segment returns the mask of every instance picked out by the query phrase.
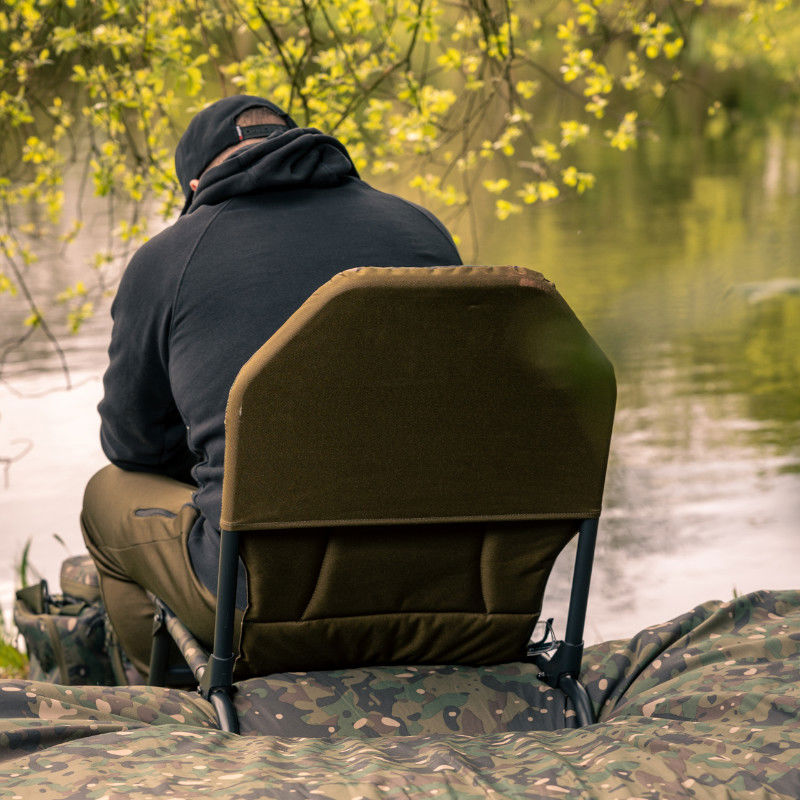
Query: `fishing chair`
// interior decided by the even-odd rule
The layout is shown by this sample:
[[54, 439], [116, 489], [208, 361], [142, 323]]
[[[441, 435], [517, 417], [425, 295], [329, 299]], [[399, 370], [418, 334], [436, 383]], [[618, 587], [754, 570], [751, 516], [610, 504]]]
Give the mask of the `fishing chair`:
[[[614, 369], [549, 280], [521, 267], [357, 268], [339, 274], [315, 292], [242, 368], [231, 389], [227, 407], [218, 592], [213, 652], [209, 656], [161, 602], [151, 665], [151, 683], [163, 680], [170, 631], [199, 680], [201, 693], [214, 704], [223, 730], [239, 730], [231, 697], [233, 681], [272, 673], [395, 664], [489, 664], [532, 659], [540, 668], [540, 678], [570, 697], [581, 725], [594, 721], [587, 693], [579, 682], [585, 612], [615, 404]], [[553, 561], [577, 531], [579, 537], [565, 638], [529, 644]], [[240, 626], [234, 623], [238, 558], [242, 558], [247, 575], [248, 605]]]

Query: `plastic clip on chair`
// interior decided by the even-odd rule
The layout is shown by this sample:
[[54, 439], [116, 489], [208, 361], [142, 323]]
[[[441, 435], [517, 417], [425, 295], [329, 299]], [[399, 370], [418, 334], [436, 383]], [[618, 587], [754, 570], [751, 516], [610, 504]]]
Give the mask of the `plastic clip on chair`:
[[[167, 609], [153, 647], [153, 683], [163, 676], [168, 631], [180, 644], [225, 730], [239, 729], [231, 695], [233, 680], [285, 671], [318, 670], [382, 664], [489, 664], [530, 659], [539, 665], [543, 679], [569, 696], [581, 725], [593, 721], [591, 706], [579, 678], [587, 597], [615, 403], [614, 369], [550, 282], [522, 267], [458, 267], [428, 268], [360, 268], [340, 273], [316, 292], [243, 367], [231, 389], [227, 408], [217, 612], [213, 652], [209, 658]], [[558, 552], [580, 530], [565, 641], [527, 645], [540, 611], [545, 584]], [[234, 625], [237, 566], [240, 556], [248, 577], [248, 605], [241, 626]]]

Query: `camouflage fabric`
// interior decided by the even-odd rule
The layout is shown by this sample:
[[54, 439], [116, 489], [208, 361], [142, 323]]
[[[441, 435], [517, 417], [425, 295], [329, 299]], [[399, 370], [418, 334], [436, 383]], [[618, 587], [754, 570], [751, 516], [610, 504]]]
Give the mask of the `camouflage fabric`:
[[60, 571], [60, 584], [62, 592], [66, 595], [85, 600], [91, 603], [100, 599], [99, 577], [94, 562], [89, 554], [83, 554], [65, 559], [62, 563]]
[[777, 728], [753, 732], [743, 727], [723, 738], [715, 726], [641, 718], [600, 727], [547, 733], [507, 733], [471, 737], [463, 734], [337, 740], [245, 737], [172, 725], [97, 735], [7, 762], [1, 772], [6, 798], [72, 798], [175, 797], [234, 798], [241, 800], [308, 797], [331, 800], [350, 798], [428, 798], [432, 796], [459, 798], [560, 798], [587, 800], [706, 798], [796, 800], [800, 787], [796, 750], [787, 756], [781, 749], [796, 744], [798, 732], [781, 737]]
[[623, 720], [641, 716], [735, 725], [740, 724], [773, 725], [800, 721], [800, 592], [755, 592], [725, 604], [706, 603], [669, 622], [643, 630], [629, 642], [609, 642], [587, 648], [582, 678], [593, 702], [600, 722]]
[[125, 674], [127, 662], [118, 645], [106, 613], [100, 594], [98, 573], [90, 555], [86, 554], [68, 558], [61, 564], [60, 581], [63, 594], [50, 596], [45, 581], [18, 591], [14, 611], [14, 621], [25, 642], [29, 658], [29, 679], [71, 685], [113, 685], [127, 682]]
[[[584, 678], [602, 721], [588, 728], [556, 731], [414, 733], [403, 714], [423, 713], [408, 700], [415, 681], [434, 698], [461, 705], [460, 717], [498, 692], [463, 667], [451, 673], [429, 673], [418, 679], [376, 669], [358, 679], [357, 671], [275, 676], [259, 684], [242, 683], [239, 704], [253, 703], [244, 717], [264, 715], [268, 698], [255, 694], [273, 692], [274, 708], [297, 706], [299, 724], [318, 729], [317, 738], [290, 738], [286, 735], [236, 736], [209, 729], [211, 710], [191, 693], [149, 688], [119, 689], [64, 688], [24, 682], [0, 683], [0, 798], [210, 797], [215, 798], [348, 798], [497, 797], [673, 800], [677, 798], [762, 798], [796, 800], [800, 795], [800, 592], [759, 592], [727, 604], [707, 603], [668, 623], [646, 629], [629, 642], [618, 641], [587, 648]], [[520, 665], [503, 665], [494, 673], [499, 681], [526, 680]], [[370, 715], [375, 711], [402, 723], [382, 731]], [[513, 721], [513, 691], [500, 716]], [[351, 720], [356, 709], [367, 722], [358, 727]], [[337, 731], [320, 731], [332, 719]], [[403, 724], [409, 735], [396, 735]], [[138, 715], [155, 714], [151, 722]]]
[[194, 693], [158, 687], [113, 687], [83, 686], [69, 687], [43, 682], [16, 680], [0, 680], [0, 762], [36, 750], [48, 747], [54, 743], [95, 736], [99, 733], [126, 731], [149, 726], [181, 723], [193, 728], [216, 728], [216, 721], [211, 706]]
[[288, 673], [244, 681], [238, 684], [235, 702], [243, 734], [264, 733], [287, 736], [372, 738], [391, 735], [464, 733], [472, 735], [512, 731], [541, 731], [576, 726], [574, 710], [565, 708], [565, 696], [537, 679], [538, 669], [530, 664], [514, 663], [487, 667], [442, 666], [430, 667], [385, 667], [324, 672]]
[[48, 613], [34, 613], [23, 598], [17, 598], [14, 608], [14, 621], [25, 642], [30, 664], [29, 675], [32, 679], [74, 685], [84, 684], [111, 685], [116, 682], [113, 668], [106, 649], [106, 618], [104, 606], [99, 602], [91, 604], [62, 596], [51, 597]]

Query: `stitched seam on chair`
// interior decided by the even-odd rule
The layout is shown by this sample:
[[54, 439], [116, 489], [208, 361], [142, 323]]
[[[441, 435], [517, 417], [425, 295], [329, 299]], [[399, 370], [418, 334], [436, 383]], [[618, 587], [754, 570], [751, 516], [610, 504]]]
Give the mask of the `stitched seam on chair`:
[[433, 617], [484, 617], [488, 619], [497, 618], [520, 618], [539, 617], [540, 611], [508, 612], [453, 611], [423, 611], [379, 612], [371, 614], [353, 614], [337, 615], [329, 614], [319, 617], [302, 618], [295, 620], [269, 620], [249, 619], [246, 623], [250, 626], [273, 625], [298, 625], [318, 623], [331, 620], [368, 619], [379, 617], [406, 617], [410, 616]]
[[600, 519], [600, 508], [577, 512], [550, 512], [538, 514], [529, 514], [519, 513], [504, 515], [494, 515], [489, 518], [482, 516], [467, 515], [436, 517], [423, 516], [419, 517], [333, 519], [311, 520], [279, 520], [272, 519], [256, 520], [252, 519], [235, 521], [226, 516], [221, 519], [221, 524], [226, 530], [239, 531], [257, 530], [265, 533], [269, 531], [282, 531], [295, 528], [343, 527], [404, 524], [419, 524], [497, 521], [531, 521]]
[[326, 562], [330, 557], [331, 543], [331, 534], [327, 534], [325, 550], [319, 564], [316, 582], [303, 611], [300, 617], [300, 621], [306, 621], [308, 618], [309, 609], [316, 599], [317, 594], [320, 589], [320, 581]]

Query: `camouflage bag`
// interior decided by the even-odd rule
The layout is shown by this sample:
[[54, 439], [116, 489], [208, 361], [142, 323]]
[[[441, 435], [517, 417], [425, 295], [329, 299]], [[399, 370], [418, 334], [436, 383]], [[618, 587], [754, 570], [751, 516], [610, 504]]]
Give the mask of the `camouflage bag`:
[[97, 572], [89, 555], [71, 557], [62, 564], [60, 579], [62, 595], [50, 595], [45, 580], [17, 591], [14, 612], [14, 621], [25, 642], [30, 664], [29, 679], [68, 685], [117, 685], [126, 683], [125, 670], [120, 651], [113, 636], [100, 595]]

